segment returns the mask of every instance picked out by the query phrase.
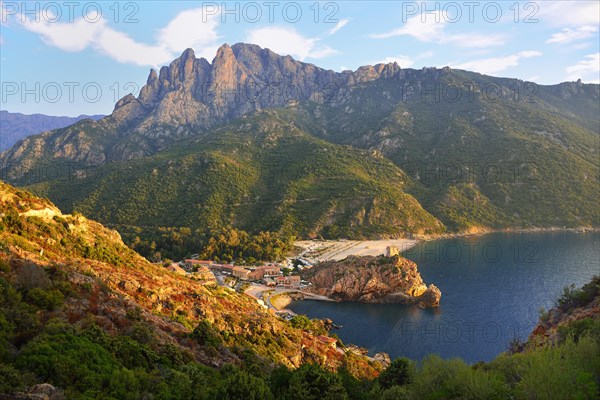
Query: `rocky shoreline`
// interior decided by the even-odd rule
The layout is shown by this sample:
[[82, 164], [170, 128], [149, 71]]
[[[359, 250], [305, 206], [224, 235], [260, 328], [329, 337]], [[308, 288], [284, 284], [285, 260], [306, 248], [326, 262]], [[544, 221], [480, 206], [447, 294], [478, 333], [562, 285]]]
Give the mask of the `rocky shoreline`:
[[359, 257], [352, 256], [340, 261], [329, 261], [321, 263], [301, 275], [313, 285], [306, 291], [338, 301], [373, 303], [388, 303], [417, 304], [422, 307], [438, 307], [441, 297], [441, 291], [433, 284], [427, 286], [423, 281], [414, 262], [398, 256], [390, 257], [375, 257], [371, 256]]
[[421, 241], [430, 241], [466, 237], [481, 236], [494, 233], [515, 233], [560, 232], [589, 233], [587, 232], [600, 232], [600, 227], [578, 227], [574, 228], [556, 227], [532, 227], [530, 228], [512, 228], [498, 229], [480, 228], [472, 229], [468, 231], [451, 233], [445, 233], [429, 235], [414, 235], [414, 238]]

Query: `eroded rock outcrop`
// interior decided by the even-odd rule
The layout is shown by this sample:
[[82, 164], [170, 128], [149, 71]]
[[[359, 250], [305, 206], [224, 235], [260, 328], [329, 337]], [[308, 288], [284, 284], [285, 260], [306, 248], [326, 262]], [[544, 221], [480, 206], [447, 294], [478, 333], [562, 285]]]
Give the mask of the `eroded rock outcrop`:
[[309, 291], [341, 301], [350, 301], [370, 303], [409, 303], [418, 304], [425, 307], [434, 307], [440, 305], [441, 291], [434, 285], [426, 286], [421, 277], [414, 262], [401, 257], [349, 257], [341, 261], [330, 261], [322, 263], [303, 274], [303, 278], [313, 283]]
[[[585, 285], [580, 289], [571, 289], [570, 295], [564, 294], [557, 302], [557, 306], [552, 308], [546, 312], [541, 313], [540, 319], [530, 335], [525, 347], [531, 347], [540, 346], [548, 344], [556, 344], [566, 339], [567, 335], [577, 332], [581, 333], [589, 328], [584, 328], [585, 321], [600, 320], [600, 276], [594, 276], [591, 281]], [[577, 324], [579, 328], [572, 328], [576, 326]]]

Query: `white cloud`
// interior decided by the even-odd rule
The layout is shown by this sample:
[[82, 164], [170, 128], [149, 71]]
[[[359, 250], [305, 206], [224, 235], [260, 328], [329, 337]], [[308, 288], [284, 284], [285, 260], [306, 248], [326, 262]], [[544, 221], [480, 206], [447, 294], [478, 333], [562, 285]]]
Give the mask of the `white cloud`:
[[564, 26], [579, 27], [585, 25], [589, 25], [596, 26], [600, 24], [600, 2], [592, 0], [592, 1], [561, 0], [559, 1], [537, 1], [538, 10], [532, 18], [536, 18], [540, 20], [548, 23], [554, 26]]
[[437, 41], [441, 44], [453, 44], [460, 47], [477, 48], [486, 48], [492, 46], [500, 46], [505, 44], [505, 36], [500, 34], [489, 34], [467, 33], [462, 33], [460, 34], [446, 34]]
[[583, 50], [588, 48], [592, 46], [592, 43], [590, 42], [582, 42], [584, 43], [575, 44], [571, 46], [572, 49], [577, 50]]
[[328, 32], [330, 36], [334, 34], [339, 30], [348, 24], [351, 21], [348, 19], [342, 19]]
[[290, 55], [303, 61], [315, 46], [315, 40], [301, 35], [294, 29], [281, 27], [264, 27], [250, 31], [246, 39], [246, 41], [269, 49], [277, 53]]
[[[384, 64], [396, 62], [401, 68], [407, 68], [411, 67], [414, 63], [413, 59], [407, 56], [403, 55], [400, 55], [396, 57], [386, 57], [383, 61], [377, 62], [380, 63], [386, 63]], [[373, 63], [376, 64], [378, 63]]]
[[[86, 15], [86, 19], [81, 18], [71, 23], [48, 22], [53, 18], [29, 18], [15, 15], [16, 19], [25, 29], [38, 34], [45, 43], [65, 51], [78, 52], [90, 48], [119, 62], [154, 67], [168, 63], [187, 48], [193, 48], [197, 54], [210, 59], [215, 54], [219, 37], [216, 31], [218, 23], [218, 15], [204, 16], [205, 8], [197, 8], [181, 12], [163, 28], [157, 33], [157, 37], [154, 43], [150, 44], [138, 42], [125, 33], [114, 29], [109, 26], [106, 20], [101, 17], [97, 18], [91, 14]], [[87, 22], [97, 20], [97, 22]]]
[[483, 74], [493, 75], [512, 67], [518, 66], [521, 59], [542, 56], [542, 53], [538, 51], [525, 51], [504, 57], [498, 57], [475, 60], [459, 64], [450, 65], [452, 68], [476, 71]]
[[390, 38], [391, 37], [406, 35], [413, 37], [421, 41], [428, 42], [438, 40], [443, 34], [445, 22], [443, 20], [442, 12], [438, 11], [437, 12], [425, 15], [425, 19], [420, 15], [409, 18], [403, 26], [382, 34], [373, 34], [369, 36], [378, 39]]
[[299, 60], [303, 61], [308, 58], [317, 59], [323, 58], [339, 53], [338, 51], [324, 44], [320, 43], [324, 38], [335, 34], [349, 23], [351, 19], [342, 19], [337, 22], [335, 26], [323, 34], [315, 37], [307, 37], [302, 35], [295, 29], [291, 27], [277, 26], [268, 26], [255, 29], [249, 31], [245, 39], [246, 42], [252, 43], [271, 50], [279, 54], [285, 54], [290, 55]]
[[578, 40], [586, 39], [592, 37], [599, 30], [593, 26], [583, 26], [576, 29], [565, 28], [561, 32], [555, 33], [545, 43], [555, 43], [562, 44], [567, 43]]
[[162, 29], [158, 32], [158, 39], [159, 43], [164, 44], [171, 52], [179, 53], [188, 48], [192, 48], [197, 51], [198, 55], [206, 58], [210, 60], [215, 55], [216, 51], [208, 53], [202, 49], [212, 49], [216, 45], [220, 38], [217, 32], [219, 20], [218, 15], [208, 16], [203, 15], [206, 10], [202, 8], [187, 10], [180, 13], [173, 19]]
[[[106, 20], [100, 19], [96, 23], [88, 22], [82, 18], [71, 23], [52, 23], [47, 21], [47, 19], [53, 19], [55, 15], [51, 15], [47, 18], [39, 18], [37, 22], [35, 18], [24, 17], [19, 19], [23, 27], [32, 32], [39, 34], [41, 38], [46, 44], [57, 47], [64, 51], [75, 52], [82, 51], [93, 43], [102, 30], [107, 29]], [[97, 19], [97, 15], [94, 13], [88, 17], [92, 20]]]
[[600, 83], [600, 53], [596, 53], [585, 56], [584, 60], [582, 60], [576, 64], [566, 68], [567, 76], [567, 80], [572, 81], [576, 80], [580, 78], [584, 81], [591, 83]]
[[539, 51], [523, 51], [521, 52], [520, 52], [516, 55], [520, 58], [527, 58], [538, 57], [543, 55], [543, 53]]
[[505, 39], [503, 35], [493, 34], [466, 33], [452, 34], [445, 32], [445, 28], [449, 19], [442, 10], [430, 13], [410, 17], [403, 26], [388, 32], [379, 34], [371, 34], [370, 38], [381, 39], [399, 36], [409, 36], [423, 42], [431, 42], [441, 44], [453, 44], [462, 47], [482, 48], [492, 46], [504, 45]]
[[128, 63], [145, 66], [158, 66], [170, 62], [176, 55], [170, 51], [165, 45], [148, 45], [137, 42], [124, 33], [108, 28], [100, 31], [91, 46], [98, 51], [121, 63]]
[[318, 59], [324, 58], [335, 54], [339, 54], [340, 53], [336, 50], [326, 45], [317, 45], [316, 47], [311, 50], [308, 56], [309, 58]]
[[309, 38], [302, 35], [292, 28], [276, 26], [268, 26], [249, 31], [246, 41], [269, 49], [280, 54], [288, 54], [301, 61], [307, 58], [315, 58], [313, 59], [323, 58], [338, 53], [337, 51], [325, 45], [319, 44], [320, 38]]

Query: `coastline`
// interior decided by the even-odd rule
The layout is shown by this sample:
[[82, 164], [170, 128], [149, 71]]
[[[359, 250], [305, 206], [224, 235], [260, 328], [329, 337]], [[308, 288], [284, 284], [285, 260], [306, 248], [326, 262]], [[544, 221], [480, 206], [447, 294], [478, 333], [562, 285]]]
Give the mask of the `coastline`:
[[[405, 241], [399, 251], [401, 255], [418, 245], [424, 242], [430, 242], [438, 240], [469, 237], [482, 237], [486, 235], [497, 233], [512, 233], [517, 234], [521, 233], [554, 232], [592, 233], [600, 232], [600, 228], [590, 227], [589, 226], [572, 228], [560, 227], [542, 227], [520, 228], [490, 229], [484, 228], [463, 232], [447, 233], [432, 235], [416, 235], [412, 238], [372, 240], [368, 241], [361, 241], [364, 243], [401, 241]], [[270, 297], [273, 307], [279, 311], [290, 311], [287, 307], [294, 301], [306, 299], [324, 301], [336, 301], [326, 296], [319, 296], [299, 291], [286, 292], [278, 293]], [[319, 243], [319, 242], [344, 243], [361, 242], [350, 240], [327, 241], [307, 240], [302, 240], [303, 247], [306, 251], [306, 243], [312, 242]], [[344, 250], [350, 250], [353, 246]], [[328, 260], [317, 260], [321, 262]], [[296, 295], [289, 295], [292, 293]], [[360, 256], [360, 254], [355, 255]]]
[[310, 239], [295, 240], [295, 246], [301, 249], [300, 258], [304, 253], [312, 251], [315, 255], [307, 255], [311, 258], [316, 262], [321, 262], [333, 260], [338, 261], [350, 256], [376, 256], [385, 253], [385, 248], [389, 246], [396, 247], [401, 254], [418, 245], [422, 242], [467, 237], [476, 237], [496, 233], [524, 233], [547, 232], [572, 232], [577, 233], [600, 232], [600, 227], [593, 227], [583, 226], [570, 228], [562, 227], [546, 227], [512, 228], [495, 229], [482, 227], [460, 232], [449, 232], [437, 234], [414, 234], [408, 237], [367, 240], [355, 239], [322, 240]]
[[433, 235], [415, 235], [415, 237], [419, 242], [424, 241], [431, 241], [456, 238], [465, 237], [473, 237], [496, 233], [521, 233], [562, 232], [584, 233], [593, 232], [600, 232], [600, 227], [578, 227], [574, 228], [558, 227], [532, 227], [530, 228], [515, 228], [493, 229], [481, 228], [476, 231], [459, 232], [451, 233], [445, 233]]
[[278, 293], [272, 296], [270, 296], [270, 302], [273, 307], [278, 311], [284, 311], [288, 310], [287, 307], [293, 300], [289, 293], [287, 292], [281, 292], [283, 293]]

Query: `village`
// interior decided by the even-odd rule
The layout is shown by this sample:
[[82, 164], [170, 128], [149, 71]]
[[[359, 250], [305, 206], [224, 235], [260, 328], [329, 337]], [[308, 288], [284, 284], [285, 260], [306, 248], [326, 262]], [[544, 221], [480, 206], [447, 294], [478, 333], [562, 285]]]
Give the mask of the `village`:
[[338, 259], [351, 255], [384, 255], [388, 257], [398, 255], [403, 249], [413, 246], [416, 242], [405, 240], [354, 241], [341, 240], [334, 241], [303, 241], [297, 242], [297, 247], [302, 250], [294, 256], [287, 258], [282, 262], [272, 262], [257, 266], [249, 266], [219, 263], [211, 260], [199, 260], [199, 254], [193, 254], [187, 259], [177, 262], [171, 262], [165, 266], [170, 272], [188, 277], [206, 285], [211, 284], [216, 284], [229, 290], [247, 294], [253, 298], [263, 307], [281, 318], [289, 319], [297, 315], [286, 307], [292, 299], [308, 299], [324, 301], [332, 301], [330, 298], [312, 293], [309, 289], [311, 283], [302, 279], [300, 275], [302, 270], [311, 268], [319, 262]]
[[304, 268], [312, 268], [313, 264], [305, 258], [301, 257], [286, 260], [280, 263], [274, 262], [258, 266], [246, 266], [230, 264], [223, 264], [209, 260], [199, 260], [197, 254], [193, 254], [187, 259], [177, 262], [173, 262], [165, 266], [168, 271], [194, 279], [203, 284], [216, 284], [229, 290], [247, 294], [252, 297], [263, 307], [281, 318], [289, 319], [297, 315], [277, 302], [277, 298], [290, 293], [299, 293], [304, 297], [320, 300], [330, 300], [322, 296], [315, 295], [302, 291], [312, 285], [302, 279], [299, 274]]
[[263, 285], [269, 288], [293, 288], [295, 289], [307, 287], [309, 283], [301, 280], [298, 272], [305, 268], [309, 268], [313, 265], [303, 263], [303, 261], [297, 261], [298, 264], [294, 265], [290, 259], [286, 264], [278, 263], [271, 263], [256, 267], [252, 266], [238, 266], [231, 264], [222, 264], [207, 260], [200, 260], [192, 256], [192, 258], [177, 262], [172, 263], [166, 267], [172, 272], [198, 279], [206, 278], [207, 273], [212, 273], [217, 281], [222, 286], [234, 287], [234, 283], [253, 283]]

